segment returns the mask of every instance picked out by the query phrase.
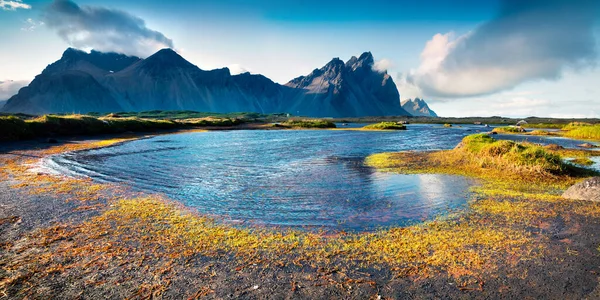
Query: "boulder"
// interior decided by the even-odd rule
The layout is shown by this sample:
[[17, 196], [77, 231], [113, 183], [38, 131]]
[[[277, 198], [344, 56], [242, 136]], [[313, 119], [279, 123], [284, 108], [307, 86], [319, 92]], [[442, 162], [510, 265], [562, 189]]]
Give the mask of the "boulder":
[[564, 192], [562, 196], [567, 199], [577, 200], [581, 200], [596, 201], [600, 202], [600, 177], [592, 177], [576, 184], [572, 186]]

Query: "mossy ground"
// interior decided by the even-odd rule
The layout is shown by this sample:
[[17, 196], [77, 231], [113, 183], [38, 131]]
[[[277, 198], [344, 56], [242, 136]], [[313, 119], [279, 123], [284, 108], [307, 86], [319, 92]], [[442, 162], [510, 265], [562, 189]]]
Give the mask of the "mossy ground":
[[[474, 189], [475, 195], [468, 209], [444, 218], [405, 228], [391, 228], [367, 233], [321, 232], [255, 227], [237, 227], [225, 224], [156, 195], [137, 195], [121, 187], [99, 184], [83, 179], [68, 179], [29, 172], [30, 164], [38, 160], [24, 155], [46, 156], [66, 151], [108, 146], [126, 139], [54, 146], [33, 153], [26, 151], [16, 158], [4, 157], [0, 177], [13, 182], [13, 187], [32, 196], [49, 195], [78, 204], [75, 210], [95, 211], [93, 215], [82, 220], [50, 224], [26, 233], [17, 241], [2, 241], [0, 265], [0, 293], [12, 297], [46, 297], [98, 295], [124, 298], [171, 297], [228, 297], [223, 291], [235, 296], [248, 297], [255, 291], [259, 297], [276, 297], [284, 293], [287, 297], [322, 298], [326, 297], [355, 298], [400, 297], [401, 289], [416, 288], [412, 293], [427, 297], [420, 283], [434, 284], [438, 292], [450, 297], [496, 295], [513, 295], [514, 289], [500, 283], [514, 279], [521, 281], [540, 277], [523, 271], [550, 258], [563, 259], [582, 249], [573, 246], [551, 243], [547, 227], [558, 215], [565, 220], [583, 218], [598, 221], [600, 217], [600, 204], [567, 201], [559, 197], [560, 190], [587, 175], [562, 163], [557, 155], [533, 146], [498, 142], [478, 134], [467, 139], [456, 150], [424, 153], [387, 153], [370, 156], [366, 163], [386, 171], [408, 173], [450, 173], [480, 178], [482, 185]], [[18, 216], [2, 219], [1, 223], [15, 226]], [[269, 292], [264, 282], [270, 282], [277, 294]], [[249, 279], [259, 281], [248, 287]], [[240, 279], [228, 282], [226, 278]], [[545, 295], [541, 289], [536, 295]]]

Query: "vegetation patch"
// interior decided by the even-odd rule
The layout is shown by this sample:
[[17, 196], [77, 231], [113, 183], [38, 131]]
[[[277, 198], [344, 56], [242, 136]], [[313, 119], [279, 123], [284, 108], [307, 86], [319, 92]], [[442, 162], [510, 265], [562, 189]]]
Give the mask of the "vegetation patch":
[[379, 122], [381, 123], [377, 123], [364, 126], [362, 129], [369, 130], [406, 130], [406, 126], [403, 124], [399, 124], [395, 122]]
[[285, 122], [281, 123], [281, 126], [288, 128], [324, 128], [322, 129], [329, 128], [336, 128], [336, 124], [332, 122], [327, 120], [315, 119], [292, 119]]
[[552, 123], [527, 123], [527, 124], [520, 125], [525, 128], [529, 128], [548, 129], [561, 129], [567, 125], [568, 124]]
[[542, 190], [548, 189], [555, 190], [568, 187], [579, 179], [595, 174], [593, 172], [564, 163], [561, 155], [538, 145], [501, 140], [496, 140], [486, 134], [476, 134], [465, 137], [461, 143], [453, 150], [430, 152], [416, 152], [382, 153], [369, 156], [366, 160], [367, 165], [387, 171], [406, 173], [440, 173], [470, 176], [482, 179], [487, 183], [509, 190], [513, 190], [519, 187], [526, 189], [531, 189], [535, 187]]
[[15, 116], [0, 117], [0, 126], [3, 130], [0, 133], [0, 141], [4, 141], [21, 140], [42, 137], [109, 134], [132, 132], [151, 132], [163, 130], [200, 127], [223, 126], [227, 127], [238, 125], [244, 122], [239, 119], [225, 119], [211, 118], [180, 120], [158, 119], [146, 119], [135, 117], [124, 117], [114, 114], [104, 117], [96, 117], [84, 115], [46, 115], [30, 119], [22, 119]]
[[534, 130], [530, 132], [529, 131], [528, 135], [541, 136], [546, 136], [557, 135], [553, 133], [545, 130]]
[[573, 123], [562, 129], [566, 131], [563, 134], [564, 136], [577, 139], [587, 139], [591, 140], [600, 141], [600, 125], [596, 124], [595, 125], [584, 123], [577, 123], [575, 124]]
[[526, 132], [526, 130], [519, 126], [506, 126], [504, 127], [498, 127], [493, 129], [492, 131], [498, 133], [511, 134], [518, 133], [522, 133]]

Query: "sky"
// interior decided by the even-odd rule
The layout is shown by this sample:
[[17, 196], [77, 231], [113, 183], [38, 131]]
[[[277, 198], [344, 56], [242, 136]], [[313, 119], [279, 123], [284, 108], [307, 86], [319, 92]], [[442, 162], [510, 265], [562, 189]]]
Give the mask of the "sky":
[[397, 84], [402, 99], [418, 97], [425, 99], [440, 116], [577, 117], [600, 117], [600, 71], [598, 67], [600, 40], [600, 0], [433, 0], [411, 1], [395, 0], [347, 1], [301, 0], [290, 1], [258, 0], [141, 1], [109, 0], [0, 0], [0, 100], [7, 98], [29, 82], [49, 64], [57, 60], [67, 47], [89, 50], [110, 51], [145, 57], [162, 48], [173, 48], [189, 61], [203, 69], [230, 67], [232, 74], [247, 71], [264, 75], [281, 84], [322, 66], [335, 57], [347, 60], [366, 51], [372, 52], [379, 68], [385, 68]]

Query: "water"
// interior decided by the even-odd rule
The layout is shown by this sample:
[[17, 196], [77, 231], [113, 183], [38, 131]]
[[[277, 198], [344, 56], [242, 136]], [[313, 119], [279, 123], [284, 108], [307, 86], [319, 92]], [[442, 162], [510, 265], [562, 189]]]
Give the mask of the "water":
[[[125, 143], [114, 147], [84, 151], [52, 157], [46, 164], [53, 169], [65, 174], [89, 176], [99, 181], [124, 183], [140, 191], [165, 194], [169, 197], [225, 222], [259, 225], [321, 228], [339, 230], [371, 230], [382, 227], [405, 225], [426, 220], [463, 206], [468, 198], [468, 189], [475, 182], [464, 177], [445, 175], [403, 175], [378, 172], [363, 165], [364, 158], [370, 154], [390, 151], [451, 149], [457, 145], [463, 137], [479, 130], [490, 130], [479, 126], [444, 128], [439, 125], [409, 125], [409, 130], [392, 132], [327, 130], [236, 131], [199, 132], [167, 135]], [[564, 144], [568, 141], [552, 140], [552, 143]]]

